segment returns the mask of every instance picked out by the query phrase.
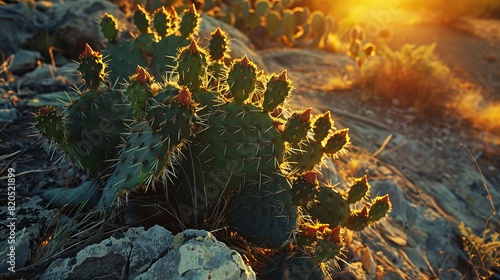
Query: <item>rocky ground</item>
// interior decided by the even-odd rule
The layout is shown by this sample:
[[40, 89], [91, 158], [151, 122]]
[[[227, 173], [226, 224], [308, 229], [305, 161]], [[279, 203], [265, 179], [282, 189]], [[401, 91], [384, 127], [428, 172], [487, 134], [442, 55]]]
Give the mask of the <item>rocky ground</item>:
[[[352, 144], [347, 155], [332, 160], [324, 170], [322, 180], [331, 183], [345, 182], [363, 174], [368, 174], [373, 195], [389, 193], [394, 208], [387, 219], [359, 233], [349, 233], [349, 245], [345, 255], [350, 265], [340, 263], [343, 270], [349, 272], [333, 274], [340, 279], [474, 279], [468, 268], [468, 257], [464, 251], [458, 224], [462, 221], [477, 234], [481, 233], [492, 210], [485, 186], [487, 185], [496, 209], [500, 209], [500, 149], [488, 140], [500, 136], [487, 134], [459, 117], [452, 111], [444, 112], [442, 116], [417, 120], [410, 110], [403, 110], [373, 98], [365, 100], [363, 90], [352, 86], [349, 82], [356, 80], [355, 64], [345, 55], [318, 50], [281, 48], [255, 50], [250, 47], [250, 41], [238, 31], [228, 26], [222, 26], [231, 36], [232, 57], [237, 57], [246, 54], [262, 68], [269, 72], [277, 72], [286, 69], [295, 87], [295, 93], [290, 105], [297, 108], [313, 107], [313, 114], [330, 110], [338, 127], [350, 127]], [[16, 204], [28, 203], [38, 210], [34, 214], [20, 213], [27, 216], [26, 225], [40, 223], [40, 227], [25, 233], [28, 240], [43, 240], [45, 230], [41, 222], [61, 213], [55, 210], [45, 210], [40, 196], [48, 189], [58, 186], [76, 186], [90, 179], [90, 175], [74, 168], [62, 168], [57, 161], [58, 155], [49, 153], [32, 134], [33, 113], [37, 107], [54, 104], [71, 96], [70, 87], [78, 82], [74, 64], [59, 55], [52, 65], [40, 63], [40, 54], [27, 52], [15, 58], [10, 67], [1, 69], [5, 81], [0, 87], [2, 98], [0, 102], [0, 156], [3, 181], [6, 177], [6, 168], [13, 167], [18, 178]], [[92, 30], [79, 24], [83, 17], [70, 8], [69, 15], [58, 18], [62, 27], [57, 32], [71, 30], [75, 46], [79, 44], [73, 33], [79, 28]], [[94, 0], [79, 0], [67, 2], [98, 14], [105, 10], [121, 16], [120, 11], [105, 2]], [[205, 16], [200, 33], [201, 40], [220, 23]], [[9, 23], [9, 15], [27, 14], [21, 6], [13, 10], [0, 9], [0, 21]], [[467, 47], [465, 43], [471, 40], [480, 42], [485, 35], [467, 33], [457, 45]], [[24, 256], [19, 256], [18, 260], [33, 258], [33, 250], [40, 242], [27, 242]], [[500, 232], [499, 218], [495, 215], [487, 225], [493, 231]], [[141, 230], [135, 232], [123, 233], [126, 238], [157, 233]], [[99, 41], [92, 32], [86, 32], [84, 39]], [[451, 27], [426, 26], [417, 32]], [[42, 16], [48, 8], [37, 2]], [[489, 48], [491, 36], [483, 40], [485, 48]], [[3, 239], [9, 233], [4, 227], [0, 232]], [[77, 247], [82, 250], [102, 250], [83, 246]], [[120, 255], [125, 256], [127, 247], [120, 247]], [[127, 263], [135, 261], [123, 257], [120, 261]], [[471, 50], [465, 49], [458, 53], [468, 55]], [[50, 279], [51, 270], [47, 269], [45, 279]], [[44, 271], [49, 263], [34, 270]], [[117, 262], [116, 267], [121, 269], [125, 263]], [[12, 40], [23, 40], [18, 33]], [[498, 268], [493, 279], [500, 279]], [[50, 266], [58, 268], [64, 260]], [[204, 241], [211, 238], [198, 233]], [[460, 64], [467, 69], [468, 60]], [[240, 260], [235, 260], [236, 266], [242, 266]], [[470, 149], [473, 159], [464, 146]], [[6, 266], [2, 262], [2, 274]], [[3, 251], [6, 244], [0, 243]], [[252, 275], [249, 271], [244, 278]]]

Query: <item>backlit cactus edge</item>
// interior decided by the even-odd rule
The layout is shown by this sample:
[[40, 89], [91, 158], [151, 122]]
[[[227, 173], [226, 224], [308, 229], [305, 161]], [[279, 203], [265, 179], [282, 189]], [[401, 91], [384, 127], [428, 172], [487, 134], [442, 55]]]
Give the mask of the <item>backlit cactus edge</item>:
[[[348, 130], [335, 130], [329, 112], [313, 117], [310, 109], [293, 111], [285, 105], [293, 88], [286, 72], [266, 75], [246, 57], [235, 59], [227, 66], [223, 61], [227, 51], [227, 36], [219, 29], [213, 32], [208, 51], [202, 48], [192, 39], [200, 20], [192, 7], [179, 19], [174, 11], [161, 8], [154, 13], [153, 18], [141, 8], [134, 14], [134, 21], [142, 34], [132, 41], [117, 41], [118, 27], [112, 16], [105, 15], [101, 24], [104, 35], [110, 42], [110, 48], [103, 51], [107, 57], [87, 46], [80, 58], [79, 69], [86, 84], [79, 97], [60, 112], [54, 107], [42, 107], [36, 115], [35, 127], [53, 144], [61, 148], [72, 161], [89, 170], [109, 174], [97, 208], [105, 210], [130, 191], [149, 186], [159, 181], [174, 194], [178, 204], [189, 206], [202, 218], [222, 197], [229, 198], [226, 222], [253, 245], [277, 249], [281, 253], [271, 261], [268, 274], [275, 278], [297, 276], [301, 279], [325, 277], [321, 263], [339, 257], [344, 246], [341, 229], [361, 230], [384, 217], [391, 208], [388, 195], [369, 200], [369, 185], [365, 177], [356, 179], [346, 194], [328, 186], [319, 186], [315, 171], [321, 164], [323, 157], [340, 154], [349, 142]], [[124, 88], [113, 88], [114, 80], [122, 77], [128, 81]], [[354, 210], [353, 205], [362, 201], [362, 210]], [[177, 53], [168, 55], [165, 46]], [[152, 21], [155, 33], [149, 28]]]

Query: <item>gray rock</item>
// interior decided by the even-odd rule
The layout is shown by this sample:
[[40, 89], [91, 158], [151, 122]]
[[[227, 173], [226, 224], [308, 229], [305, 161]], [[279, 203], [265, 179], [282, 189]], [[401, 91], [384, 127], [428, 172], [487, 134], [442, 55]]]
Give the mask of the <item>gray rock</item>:
[[18, 75], [33, 71], [37, 66], [42, 59], [43, 59], [40, 53], [35, 51], [24, 50], [20, 50], [14, 55], [11, 63], [9, 69], [12, 73]]
[[[26, 266], [33, 252], [37, 249], [35, 241], [40, 240], [47, 228], [49, 221], [57, 215], [57, 210], [48, 210], [43, 208], [39, 204], [42, 200], [35, 196], [25, 203], [15, 202], [19, 203], [13, 216], [9, 212], [7, 205], [0, 207], [0, 217], [4, 224], [8, 225], [12, 222], [14, 226], [13, 231], [7, 227], [1, 227], [0, 232], [0, 254], [4, 256], [12, 252], [10, 246], [14, 247], [15, 261], [15, 269], [16, 271]], [[0, 271], [7, 272], [10, 264], [3, 260], [0, 264]], [[8, 219], [14, 217], [15, 220]], [[10, 240], [9, 236], [14, 236]], [[13, 239], [16, 243], [11, 243]]]
[[235, 251], [230, 249], [224, 244], [218, 241], [211, 233], [201, 230], [187, 230], [176, 235], [173, 245], [173, 249], [166, 255], [154, 263], [148, 271], [136, 278], [137, 280], [162, 279], [167, 279], [171, 280], [180, 279], [255, 279], [255, 274], [252, 269], [244, 263], [240, 255]]
[[104, 47], [99, 25], [101, 17], [105, 12], [114, 16], [122, 23], [126, 22], [125, 16], [114, 3], [104, 0], [70, 0], [55, 4], [49, 11], [53, 18], [51, 28], [56, 36], [64, 44], [64, 48], [78, 54], [83, 50], [86, 43], [98, 49]]
[[63, 259], [56, 259], [43, 273], [40, 279], [119, 279], [164, 279], [255, 279], [255, 274], [251, 268], [244, 263], [240, 255], [235, 251], [230, 249], [224, 244], [216, 240], [214, 236], [208, 232], [201, 230], [187, 230], [175, 236], [159, 225], [155, 226], [145, 231], [143, 227], [131, 228], [125, 233], [119, 236], [113, 236], [97, 244], [91, 245], [78, 252], [75, 256]]
[[38, 29], [32, 20], [37, 13], [28, 6], [28, 2], [18, 2], [18, 3], [6, 5], [4, 6], [0, 5], [0, 25], [2, 28], [2, 32], [0, 32], [0, 50], [5, 56], [9, 56], [14, 53], [30, 38], [35, 34], [36, 34]]
[[137, 228], [131, 228], [121, 236], [113, 236], [105, 240], [98, 244], [91, 245], [78, 252], [75, 256], [63, 259], [57, 259], [45, 270], [40, 279], [93, 279], [97, 278], [106, 279], [123, 279], [123, 275], [127, 275], [127, 270], [129, 279], [133, 279], [149, 268], [151, 261], [158, 258], [173, 242], [173, 235], [161, 226], [156, 225], [146, 231], [143, 227]]

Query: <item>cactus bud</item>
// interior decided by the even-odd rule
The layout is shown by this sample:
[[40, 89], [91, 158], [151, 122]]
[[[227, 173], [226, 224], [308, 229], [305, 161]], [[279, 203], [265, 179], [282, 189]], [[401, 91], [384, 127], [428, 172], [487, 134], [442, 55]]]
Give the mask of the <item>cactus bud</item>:
[[187, 87], [183, 87], [179, 94], [176, 96], [176, 100], [181, 104], [187, 107], [189, 107], [191, 103], [192, 98], [189, 90]]
[[327, 240], [337, 243], [340, 243], [341, 241], [340, 233], [341, 227], [339, 226], [337, 226], [332, 229], [331, 229], [329, 233], [328, 232]]
[[138, 65], [136, 68], [135, 78], [138, 82], [143, 83], [151, 83], [152, 79], [153, 79], [150, 73], [144, 68]]
[[317, 182], [317, 172], [313, 171], [307, 171], [303, 176], [305, 180], [311, 184], [316, 184]]

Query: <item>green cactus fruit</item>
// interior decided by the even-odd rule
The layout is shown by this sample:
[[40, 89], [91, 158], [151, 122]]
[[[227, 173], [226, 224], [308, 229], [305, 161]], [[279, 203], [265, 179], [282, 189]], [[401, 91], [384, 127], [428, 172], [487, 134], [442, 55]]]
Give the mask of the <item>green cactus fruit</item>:
[[167, 12], [166, 8], [162, 6], [154, 12], [153, 25], [155, 29], [155, 30], [161, 37], [165, 37], [171, 30], [171, 18], [169, 12]]
[[138, 29], [142, 34], [146, 34], [151, 33], [151, 31], [149, 27], [150, 21], [149, 13], [142, 7], [142, 6], [138, 5], [136, 7], [136, 11], [134, 12], [133, 19], [134, 23]]
[[179, 31], [181, 35], [181, 37], [186, 39], [190, 38], [191, 35], [195, 33], [199, 23], [199, 15], [196, 11], [194, 4], [192, 4], [190, 8], [186, 11], [185, 12], [183, 16], [180, 24]]
[[345, 225], [348, 229], [355, 231], [360, 231], [367, 227], [369, 223], [368, 209], [365, 205], [361, 210], [352, 211]]
[[366, 176], [366, 175], [361, 178], [356, 179], [352, 184], [348, 192], [348, 197], [347, 195], [348, 202], [352, 204], [357, 202], [361, 200], [362, 198], [366, 197], [369, 190], [371, 189]]
[[210, 40], [209, 51], [211, 59], [216, 61], [217, 60], [221, 60], [227, 55], [228, 49], [228, 39], [227, 34], [218, 27], [215, 31], [210, 34], [211, 38]]
[[231, 67], [229, 71], [227, 80], [229, 87], [231, 95], [236, 103], [237, 104], [243, 104], [251, 95], [255, 88], [255, 83], [257, 79], [257, 67], [254, 63], [250, 61], [246, 55], [242, 59], [234, 59]]
[[381, 197], [380, 196], [375, 198], [373, 203], [369, 211], [368, 216], [368, 220], [372, 223], [378, 221], [382, 218], [386, 216], [388, 212], [392, 209], [392, 204], [389, 199], [389, 195], [385, 195]]
[[41, 107], [35, 115], [36, 121], [35, 126], [43, 135], [47, 137], [49, 141], [54, 141], [58, 143], [62, 143], [65, 139], [64, 131], [65, 131], [61, 115], [59, 115], [56, 108], [51, 106], [46, 107]]
[[332, 120], [330, 115], [330, 111], [325, 112], [325, 113], [318, 116], [312, 121], [313, 123], [314, 140], [319, 143], [321, 142], [328, 136], [333, 125], [333, 120]]
[[137, 119], [142, 119], [144, 112], [146, 108], [146, 103], [147, 99], [153, 97], [153, 93], [150, 87], [154, 80], [147, 70], [140, 66], [137, 66], [136, 71], [134, 75], [130, 77], [130, 82], [127, 88], [127, 97], [130, 103], [133, 113]]
[[291, 81], [288, 79], [286, 69], [279, 74], [279, 75], [275, 74], [271, 75], [271, 77], [267, 84], [262, 106], [264, 111], [272, 112], [281, 104], [285, 101], [286, 97], [290, 95], [291, 91], [293, 90], [293, 86], [291, 85]]
[[103, 34], [105, 38], [111, 41], [115, 42], [118, 35], [118, 24], [116, 19], [111, 15], [107, 13], [104, 13], [100, 25], [102, 34]]
[[269, 0], [257, 0], [254, 5], [254, 7], [256, 14], [259, 18], [261, 17], [265, 17], [268, 13], [269, 12], [271, 7], [271, 2], [270, 4]]
[[311, 112], [311, 107], [302, 111], [294, 112], [285, 125], [283, 135], [283, 139], [288, 142], [295, 144], [301, 142], [306, 136], [311, 127], [311, 122], [310, 118]]
[[292, 198], [295, 206], [300, 206], [305, 207], [309, 203], [310, 203], [314, 200], [314, 196], [316, 192], [319, 187], [319, 184], [317, 180], [317, 173], [314, 171], [310, 171], [298, 176], [292, 180]]
[[196, 41], [192, 40], [189, 46], [181, 49], [178, 54], [177, 61], [177, 71], [179, 75], [179, 83], [188, 87], [192, 91], [197, 91], [204, 83], [207, 72], [208, 62], [209, 56], [205, 49], [201, 48], [197, 45]]
[[349, 204], [342, 194], [330, 187], [320, 187], [316, 197], [317, 201], [318, 202], [314, 203], [308, 211], [312, 218], [328, 224], [332, 227], [334, 227], [345, 224], [350, 214], [350, 209]]
[[246, 239], [257, 245], [268, 245], [279, 248], [286, 244], [290, 239], [295, 230], [298, 210], [294, 205], [291, 198], [289, 183], [286, 178], [277, 175], [272, 178], [261, 178], [262, 182], [257, 185], [245, 188], [240, 192], [235, 194], [231, 199], [231, 203], [227, 221], [230, 226], [237, 228], [239, 233]]
[[346, 145], [350, 143], [350, 139], [348, 135], [349, 129], [348, 128], [344, 129], [335, 131], [332, 135], [330, 135], [324, 148], [325, 153], [327, 154], [334, 155], [342, 150]]
[[103, 61], [103, 55], [97, 51], [95, 51], [87, 44], [86, 44], [84, 52], [79, 56], [80, 62], [78, 69], [81, 73], [82, 77], [85, 81], [86, 85], [89, 89], [96, 90], [103, 83], [106, 76], [105, 69], [105, 65]]

